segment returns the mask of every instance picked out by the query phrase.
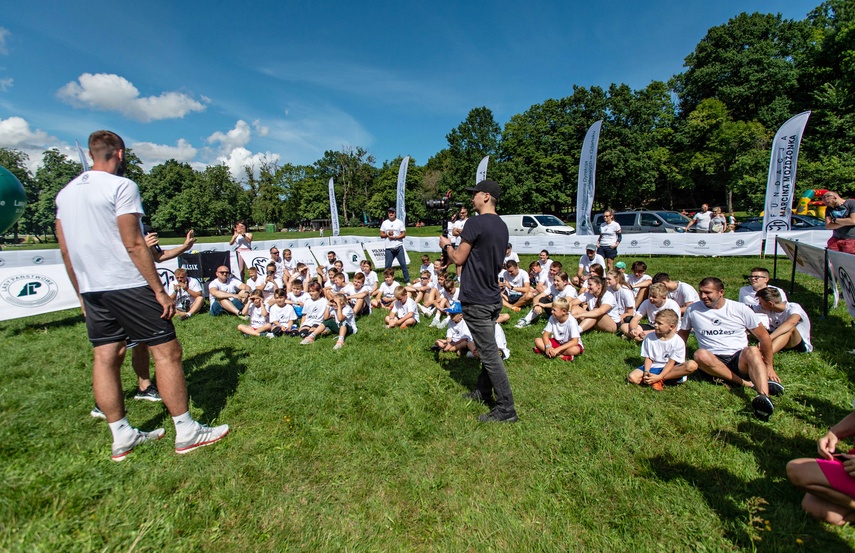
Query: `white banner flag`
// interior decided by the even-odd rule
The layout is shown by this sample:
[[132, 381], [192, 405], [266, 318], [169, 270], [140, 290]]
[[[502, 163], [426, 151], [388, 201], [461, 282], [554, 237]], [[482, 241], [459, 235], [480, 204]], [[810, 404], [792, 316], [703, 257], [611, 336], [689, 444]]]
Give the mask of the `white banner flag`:
[[489, 156], [485, 156], [480, 162], [477, 169], [476, 175], [476, 179], [475, 183], [476, 185], [487, 178], [487, 169], [489, 158]]
[[409, 156], [406, 156], [402, 161], [399, 168], [396, 196], [396, 215], [406, 227], [405, 196], [406, 178], [409, 160]]
[[769, 231], [774, 232], [786, 231], [791, 229], [792, 204], [795, 192], [796, 174], [799, 147], [805, 127], [811, 112], [807, 111], [799, 114], [791, 118], [780, 127], [773, 140], [767, 183], [762, 233], [765, 240]]
[[84, 172], [89, 171], [90, 169], [87, 156], [84, 153], [79, 141], [75, 140], [78, 153], [82, 167]]
[[594, 231], [591, 221], [591, 214], [595, 190], [595, 183], [596, 161], [599, 137], [602, 124], [602, 120], [594, 123], [588, 130], [584, 140], [580, 158], [577, 189], [576, 222], [576, 235], [593, 235]]
[[849, 314], [855, 318], [855, 282], [852, 281], [855, 279], [855, 255], [845, 253], [833, 250], [829, 250], [829, 261], [833, 268], [836, 280], [840, 283]]
[[328, 188], [331, 216], [331, 221], [333, 236], [339, 236], [340, 230], [334, 186], [334, 179], [330, 177], [328, 184]]

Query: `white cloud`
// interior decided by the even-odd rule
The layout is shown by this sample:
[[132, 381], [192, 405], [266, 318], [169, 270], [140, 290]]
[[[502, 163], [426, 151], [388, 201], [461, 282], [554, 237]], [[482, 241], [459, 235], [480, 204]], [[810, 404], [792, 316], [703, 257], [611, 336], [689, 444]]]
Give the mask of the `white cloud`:
[[13, 78], [8, 78], [6, 79], [0, 79], [0, 92], [5, 92], [12, 88], [14, 82]]
[[140, 158], [149, 170], [156, 165], [164, 162], [169, 159], [174, 159], [180, 162], [192, 162], [195, 158], [198, 151], [188, 142], [182, 138], [177, 141], [177, 146], [163, 145], [147, 142], [140, 142], [132, 144], [131, 148]]
[[4, 120], [0, 119], [0, 147], [20, 150], [30, 148], [46, 148], [52, 146], [57, 142], [56, 138], [41, 130], [32, 130], [27, 121], [19, 117], [11, 117]]
[[7, 37], [11, 35], [10, 31], [4, 27], [0, 27], [0, 54], [4, 55], [8, 55], [8, 49], [6, 43]]
[[59, 98], [76, 107], [83, 107], [107, 111], [115, 111], [142, 122], [147, 122], [164, 119], [182, 118], [188, 113], [206, 110], [206, 105], [186, 94], [177, 92], [165, 92], [158, 96], [140, 97], [140, 92], [130, 81], [118, 75], [112, 74], [96, 74], [84, 73], [78, 78], [78, 82], [69, 82], [56, 93]]
[[264, 137], [269, 134], [269, 127], [262, 125], [260, 120], [255, 119], [252, 124], [254, 129], [255, 129], [259, 136]]
[[249, 142], [251, 138], [251, 128], [244, 120], [238, 120], [234, 128], [225, 133], [219, 131], [215, 132], [207, 138], [207, 143], [212, 144], [219, 143], [221, 150], [227, 151], [246, 146]]
[[261, 153], [253, 153], [242, 146], [233, 149], [226, 155], [219, 156], [216, 161], [224, 163], [229, 168], [232, 175], [237, 179], [242, 179], [245, 175], [245, 166], [251, 166], [256, 177], [257, 176], [261, 165], [266, 162], [271, 163], [279, 162], [280, 155], [269, 152]]

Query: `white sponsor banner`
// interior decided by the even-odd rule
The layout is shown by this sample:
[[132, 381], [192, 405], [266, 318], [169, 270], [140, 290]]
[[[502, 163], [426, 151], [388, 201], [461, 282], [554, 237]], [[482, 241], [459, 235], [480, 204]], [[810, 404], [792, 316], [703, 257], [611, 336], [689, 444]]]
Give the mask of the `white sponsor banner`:
[[0, 268], [0, 306], [0, 320], [8, 320], [66, 309], [80, 307], [79, 301], [63, 265], [54, 263], [26, 267]]
[[[386, 245], [384, 241], [375, 241], [371, 242], [364, 242], [362, 245], [365, 251], [367, 251], [376, 269], [381, 269], [385, 267], [385, 257]], [[405, 246], [404, 246], [405, 259], [408, 266], [410, 263], [410, 259]], [[394, 267], [401, 267], [396, 258], [395, 258], [392, 265]]]
[[802, 244], [808, 244], [823, 249], [825, 248], [828, 240], [831, 236], [831, 230], [809, 230], [773, 232], [769, 232], [766, 239], [765, 254], [770, 255], [775, 253], [775, 244], [777, 238], [797, 241]]
[[361, 243], [347, 245], [340, 245], [312, 248], [312, 252], [315, 256], [319, 263], [325, 266], [328, 262], [327, 253], [333, 251], [337, 259], [342, 261], [344, 271], [348, 273], [354, 273], [361, 270], [360, 264], [365, 258], [364, 248], [363, 250]]
[[[259, 250], [244, 251], [240, 252], [244, 263], [248, 266], [253, 266], [257, 268], [260, 274], [265, 274], [266, 266], [269, 261], [269, 249]], [[307, 247], [291, 247], [292, 259], [295, 263], [304, 263], [310, 268], [310, 275], [315, 275], [317, 267], [319, 266], [318, 262], [313, 255], [311, 249]]]
[[602, 120], [594, 123], [588, 130], [584, 139], [580, 159], [577, 186], [577, 198], [576, 233], [582, 235], [595, 235], [591, 220], [591, 214], [595, 190], [596, 161], [599, 137], [602, 124]]
[[[796, 270], [814, 277], [820, 280], [824, 280], [825, 254], [825, 248], [813, 246], [800, 241], [778, 238], [777, 241], [790, 259], [796, 266]], [[834, 299], [833, 307], [837, 306], [839, 302], [839, 292], [836, 285], [835, 274], [829, 257], [829, 264], [828, 269], [830, 280], [830, 286], [832, 290]]]
[[792, 203], [796, 190], [796, 175], [799, 147], [806, 124], [810, 115], [810, 110], [792, 117], [781, 126], [774, 137], [768, 174], [763, 224], [762, 231], [765, 239], [768, 233], [791, 230]]
[[339, 236], [340, 232], [339, 220], [338, 216], [334, 185], [334, 179], [330, 178], [328, 182], [328, 191], [330, 204], [331, 218], [332, 230], [333, 236]]
[[834, 274], [842, 290], [849, 314], [855, 318], [855, 255], [845, 253], [833, 250], [829, 250], [829, 261], [833, 268]]
[[480, 162], [477, 169], [475, 183], [476, 185], [487, 178], [487, 171], [489, 156], [485, 156]]
[[406, 251], [410, 251], [428, 253], [437, 253], [441, 252], [441, 248], [439, 246], [439, 236], [433, 237], [434, 236], [425, 237], [408, 237], [403, 240]]
[[406, 156], [401, 162], [398, 175], [396, 195], [396, 215], [406, 227], [405, 195], [406, 185], [406, 178], [409, 160], [409, 156]]

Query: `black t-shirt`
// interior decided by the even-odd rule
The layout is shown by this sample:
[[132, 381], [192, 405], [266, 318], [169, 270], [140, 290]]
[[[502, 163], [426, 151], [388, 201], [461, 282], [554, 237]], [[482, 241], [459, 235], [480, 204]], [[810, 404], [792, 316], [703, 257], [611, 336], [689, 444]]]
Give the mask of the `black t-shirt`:
[[460, 269], [461, 290], [459, 296], [461, 303], [466, 304], [493, 305], [501, 302], [501, 295], [498, 283], [498, 275], [502, 267], [509, 236], [506, 224], [497, 214], [485, 214], [467, 219], [461, 234], [461, 241], [470, 243], [472, 247], [467, 259]]

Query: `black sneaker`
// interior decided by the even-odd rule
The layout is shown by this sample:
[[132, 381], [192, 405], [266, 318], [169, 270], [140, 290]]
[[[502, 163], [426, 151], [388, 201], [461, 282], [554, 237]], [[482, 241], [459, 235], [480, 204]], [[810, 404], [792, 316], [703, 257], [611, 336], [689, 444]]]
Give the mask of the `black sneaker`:
[[479, 416], [478, 421], [485, 423], [491, 423], [495, 422], [504, 423], [513, 423], [518, 421], [518, 417], [515, 411], [508, 413], [501, 413], [496, 409], [492, 409], [489, 413], [483, 414]]
[[485, 399], [479, 390], [476, 390], [462, 394], [463, 398], [474, 402], [481, 403], [490, 407], [491, 409], [495, 406], [495, 402], [492, 397]]
[[758, 394], [752, 401], [752, 405], [755, 417], [762, 421], [767, 422], [773, 413], [774, 407], [769, 397], [764, 394]]
[[439, 352], [443, 349], [438, 345], [435, 344], [430, 347], [430, 351], [435, 352]]
[[782, 396], [785, 390], [783, 385], [778, 382], [773, 381], [769, 381], [768, 384], [769, 396]]
[[142, 400], [154, 402], [158, 402], [162, 400], [154, 383], [152, 383], [144, 390], [138, 390], [135, 396], [135, 400]]

